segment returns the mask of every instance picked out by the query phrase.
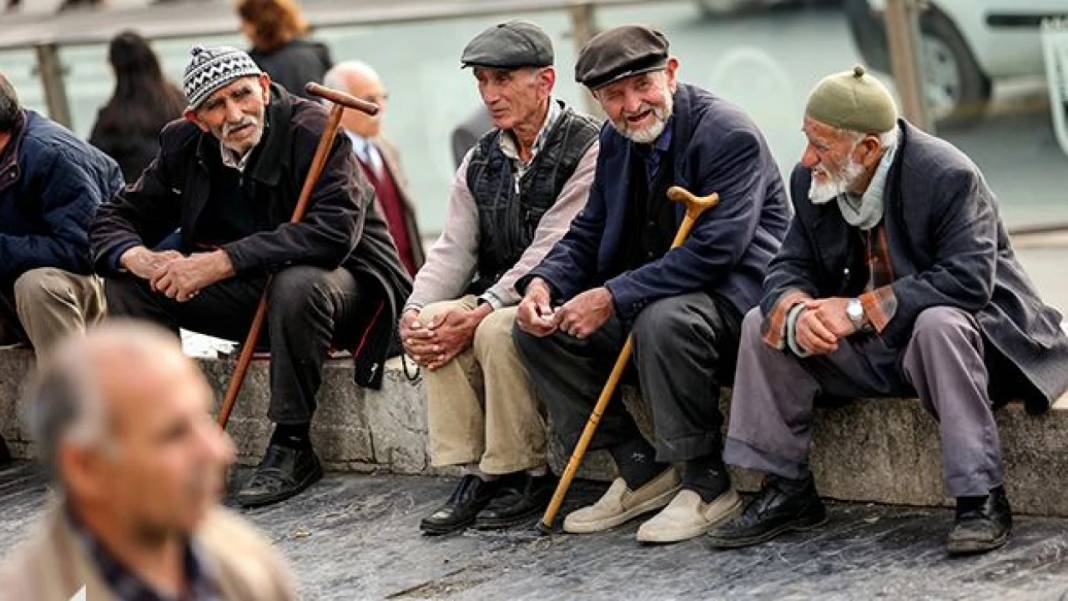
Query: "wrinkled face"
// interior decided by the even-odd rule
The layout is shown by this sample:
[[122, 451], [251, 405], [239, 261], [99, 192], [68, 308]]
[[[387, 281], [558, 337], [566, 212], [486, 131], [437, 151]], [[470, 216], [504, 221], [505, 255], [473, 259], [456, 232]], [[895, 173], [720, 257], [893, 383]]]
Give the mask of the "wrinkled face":
[[153, 538], [192, 532], [210, 508], [217, 504], [224, 490], [226, 470], [235, 457], [232, 443], [211, 417], [212, 392], [203, 376], [192, 362], [176, 351], [159, 357], [150, 362], [101, 360], [98, 364], [101, 389], [107, 404], [108, 426], [106, 442], [97, 446], [71, 451], [63, 465], [77, 474], [70, 486], [73, 495], [92, 510], [107, 512], [137, 536]]
[[257, 77], [243, 77], [216, 91], [195, 110], [186, 111], [185, 117], [199, 126], [203, 131], [212, 133], [223, 145], [242, 156], [259, 143], [264, 132], [266, 107], [269, 101], [269, 90], [270, 78], [265, 73]]
[[381, 82], [376, 79], [353, 73], [348, 75], [345, 82], [348, 93], [356, 97], [378, 105], [380, 109], [376, 115], [372, 116], [357, 110], [346, 110], [343, 115], [341, 123], [344, 128], [364, 138], [373, 138], [381, 133], [382, 119], [387, 107], [386, 105], [388, 96]]
[[848, 192], [864, 192], [857, 189], [862, 181], [878, 160], [880, 154], [878, 136], [857, 136], [805, 116], [803, 129], [807, 142], [800, 164], [810, 169], [812, 174], [809, 195], [812, 201], [818, 203], [826, 202]]
[[484, 67], [475, 67], [473, 71], [478, 83], [479, 93], [496, 127], [503, 130], [515, 129], [517, 125], [526, 124], [538, 127], [542, 123], [534, 123], [538, 118], [541, 109], [549, 97], [555, 80], [555, 72], [552, 67], [537, 68], [531, 67], [509, 70]]
[[673, 96], [677, 86], [676, 78], [678, 63], [673, 57], [664, 70], [639, 74], [611, 83], [596, 90], [594, 95], [616, 130], [625, 137], [637, 143], [653, 143], [663, 131], [673, 111]]

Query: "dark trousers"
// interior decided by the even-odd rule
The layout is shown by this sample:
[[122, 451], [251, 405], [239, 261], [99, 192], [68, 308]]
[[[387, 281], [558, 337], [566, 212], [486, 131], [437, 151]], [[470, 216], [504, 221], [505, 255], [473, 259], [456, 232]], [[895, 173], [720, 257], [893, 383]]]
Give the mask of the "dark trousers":
[[[658, 462], [679, 462], [720, 453], [720, 431], [723, 421], [719, 408], [720, 381], [732, 378], [742, 317], [730, 302], [702, 291], [658, 300], [641, 311], [633, 326], [635, 352], [632, 360], [644, 400], [651, 408]], [[560, 331], [541, 339], [515, 328], [514, 339], [539, 396], [548, 409], [556, 436], [570, 449], [575, 446], [628, 334], [615, 316], [587, 339], [580, 340]], [[610, 448], [641, 435], [636, 425], [620, 399], [618, 389], [603, 416], [590, 448]]]
[[[268, 415], [275, 423], [298, 424], [310, 422], [316, 406], [315, 395], [321, 384], [323, 363], [332, 344], [339, 347], [352, 346], [358, 334], [360, 312], [373, 305], [365, 299], [368, 287], [363, 285], [345, 268], [329, 270], [311, 266], [293, 266], [274, 275], [269, 295], [267, 325], [261, 337], [261, 343], [268, 343], [271, 355], [270, 369], [271, 397]], [[151, 320], [176, 331], [181, 328], [235, 341], [244, 340], [266, 281], [262, 276], [229, 279], [207, 287], [189, 301], [181, 303], [151, 290], [148, 281], [132, 276], [107, 279], [105, 287], [109, 311], [112, 316], [125, 316]]]

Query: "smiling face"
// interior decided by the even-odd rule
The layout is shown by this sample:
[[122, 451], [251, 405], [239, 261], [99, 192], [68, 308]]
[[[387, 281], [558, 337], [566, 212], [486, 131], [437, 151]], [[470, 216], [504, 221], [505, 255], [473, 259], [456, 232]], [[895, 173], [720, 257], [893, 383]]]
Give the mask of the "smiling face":
[[806, 116], [804, 120], [803, 129], [807, 142], [800, 163], [811, 170], [810, 199], [817, 203], [826, 202], [848, 192], [863, 193], [883, 151], [877, 136], [858, 134], [841, 130]]
[[673, 96], [677, 88], [678, 59], [670, 58], [664, 70], [638, 74], [616, 81], [597, 89], [594, 95], [616, 130], [625, 137], [637, 143], [653, 143], [663, 131], [673, 112]]
[[185, 117], [197, 125], [203, 131], [212, 133], [227, 148], [243, 156], [260, 142], [264, 131], [266, 107], [270, 99], [270, 77], [263, 73], [259, 77], [243, 77], [234, 81], [211, 94], [196, 110], [186, 110]]
[[542, 123], [535, 123], [550, 95], [555, 81], [555, 70], [551, 67], [528, 67], [510, 70], [475, 66], [473, 71], [478, 83], [479, 93], [496, 127], [502, 130], [512, 130], [524, 123], [538, 128]]

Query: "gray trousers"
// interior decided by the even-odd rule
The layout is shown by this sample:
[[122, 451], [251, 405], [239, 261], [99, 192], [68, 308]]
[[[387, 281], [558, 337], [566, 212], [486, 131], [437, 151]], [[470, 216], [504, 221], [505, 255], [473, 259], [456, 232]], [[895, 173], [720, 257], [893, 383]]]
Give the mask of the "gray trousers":
[[858, 335], [839, 343], [838, 350], [828, 355], [800, 359], [764, 344], [761, 332], [763, 317], [759, 309], [750, 310], [743, 322], [729, 427], [724, 456], [726, 463], [797, 479], [807, 474], [814, 398], [820, 393], [845, 397], [919, 396], [923, 404], [939, 423], [943, 459], [944, 485], [949, 496], [982, 496], [1003, 483], [1000, 443], [987, 389], [988, 375], [984, 360], [983, 340], [973, 317], [949, 306], [924, 309], [916, 319], [911, 338], [903, 351], [887, 347], [878, 336]]
[[[718, 407], [721, 380], [729, 380], [733, 371], [741, 316], [729, 301], [700, 291], [654, 301], [639, 314], [632, 331], [635, 343], [634, 362], [643, 398], [651, 409], [655, 434], [656, 460], [663, 462], [685, 461], [720, 452], [720, 431], [723, 419]], [[590, 337], [580, 340], [560, 331], [541, 339], [515, 328], [514, 339], [520, 355], [526, 365], [539, 398], [546, 404], [555, 434], [568, 450], [575, 446], [628, 334], [615, 316]], [[611, 447], [642, 435], [623, 404], [618, 392], [606, 408], [590, 449]]]
[[[329, 270], [307, 265], [299, 265], [284, 269], [274, 275], [268, 297], [267, 323], [261, 337], [261, 346], [265, 341], [271, 352], [270, 370], [271, 396], [268, 417], [277, 424], [301, 424], [310, 422], [316, 406], [316, 395], [322, 380], [322, 368], [332, 343], [340, 348], [347, 348], [355, 344], [360, 316], [370, 311], [374, 304], [368, 297], [369, 289], [344, 268]], [[105, 288], [110, 314], [151, 320], [175, 331], [182, 328], [234, 341], [244, 341], [266, 281], [262, 276], [236, 277], [208, 286], [188, 302], [181, 303], [151, 290], [147, 281], [128, 275], [106, 279]]]

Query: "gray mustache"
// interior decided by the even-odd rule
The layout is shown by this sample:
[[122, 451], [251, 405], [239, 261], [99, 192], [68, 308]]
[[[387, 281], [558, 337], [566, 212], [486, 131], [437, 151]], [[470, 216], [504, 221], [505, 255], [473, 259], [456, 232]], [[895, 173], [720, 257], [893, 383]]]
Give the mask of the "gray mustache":
[[227, 136], [235, 130], [246, 125], [250, 125], [255, 126], [257, 123], [257, 119], [250, 116], [245, 116], [240, 121], [233, 123], [224, 123], [222, 132], [224, 136]]

